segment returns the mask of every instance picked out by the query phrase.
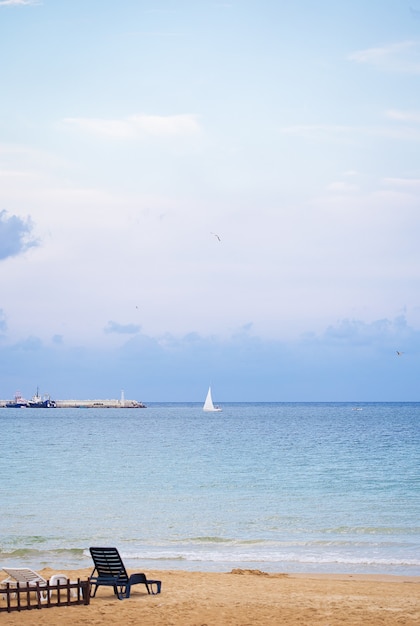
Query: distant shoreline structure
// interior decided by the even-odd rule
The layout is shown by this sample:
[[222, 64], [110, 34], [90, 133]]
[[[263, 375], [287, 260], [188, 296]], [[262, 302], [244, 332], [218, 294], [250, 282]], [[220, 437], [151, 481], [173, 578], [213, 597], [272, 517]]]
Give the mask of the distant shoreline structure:
[[[133, 400], [126, 400], [122, 403], [120, 400], [114, 399], [108, 399], [100, 400], [102, 399], [88, 400], [69, 400], [56, 400], [54, 406], [44, 408], [147, 408], [145, 404], [141, 402]], [[0, 408], [10, 408], [5, 406], [11, 401], [5, 400], [0, 400]], [[21, 408], [31, 408], [30, 405], [22, 405]]]
[[139, 401], [133, 400], [126, 400], [124, 396], [124, 391], [122, 390], [120, 399], [109, 399], [77, 400], [73, 399], [67, 400], [52, 400], [47, 393], [42, 399], [37, 388], [37, 392], [30, 401], [23, 398], [20, 392], [16, 392], [14, 400], [0, 400], [0, 407], [3, 408], [147, 408], [145, 404]]
[[[144, 403], [137, 400], [124, 400], [122, 403], [121, 400], [54, 400], [54, 404], [42, 408], [51, 409], [146, 409], [147, 407]], [[28, 409], [33, 408], [28, 401], [28, 403], [13, 407], [7, 406], [10, 402], [10, 400], [0, 400], [0, 408], [17, 408]]]

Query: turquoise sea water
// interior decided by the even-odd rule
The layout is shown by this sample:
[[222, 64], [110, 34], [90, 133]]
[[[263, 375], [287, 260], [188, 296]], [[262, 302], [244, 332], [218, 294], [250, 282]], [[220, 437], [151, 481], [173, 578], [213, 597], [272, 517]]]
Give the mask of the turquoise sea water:
[[230, 571], [234, 567], [257, 568], [269, 572], [344, 572], [420, 575], [420, 403], [271, 403], [223, 404], [223, 413], [205, 414], [198, 404], [152, 404], [145, 409], [0, 409], [0, 482], [1, 504], [0, 529], [0, 565], [65, 568], [90, 567], [89, 545], [116, 545], [130, 568]]

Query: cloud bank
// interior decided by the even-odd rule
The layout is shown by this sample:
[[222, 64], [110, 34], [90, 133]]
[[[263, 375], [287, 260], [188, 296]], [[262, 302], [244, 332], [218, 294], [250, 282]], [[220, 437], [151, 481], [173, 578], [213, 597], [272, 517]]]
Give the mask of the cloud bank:
[[[343, 320], [319, 333], [308, 333], [295, 340], [266, 340], [251, 334], [252, 327], [247, 325], [227, 338], [193, 333], [181, 336], [169, 334], [155, 338], [138, 332], [116, 348], [69, 347], [54, 337], [48, 345], [33, 335], [14, 344], [0, 346], [0, 375], [4, 395], [12, 395], [15, 389], [15, 379], [19, 380], [19, 389], [28, 396], [36, 384], [58, 399], [68, 398], [119, 397], [121, 388], [125, 390], [127, 398], [151, 401], [203, 401], [209, 382], [213, 385], [220, 401], [379, 401], [417, 401], [417, 364], [420, 353], [420, 332], [409, 326], [404, 315], [393, 319], [376, 320], [371, 323], [349, 319]], [[124, 332], [130, 327], [113, 323], [111, 332]]]

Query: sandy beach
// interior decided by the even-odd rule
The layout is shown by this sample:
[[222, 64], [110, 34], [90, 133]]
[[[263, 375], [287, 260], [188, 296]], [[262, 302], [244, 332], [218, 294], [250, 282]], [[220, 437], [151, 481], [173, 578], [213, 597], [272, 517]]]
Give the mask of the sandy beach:
[[[175, 571], [147, 571], [148, 577], [162, 580], [162, 594], [149, 597], [143, 585], [133, 587], [131, 598], [121, 601], [115, 598], [111, 589], [101, 586], [89, 606], [57, 607], [11, 613], [0, 613], [1, 626], [29, 625], [36, 624], [48, 626], [124, 625], [161, 626], [274, 626], [281, 623], [290, 626], [318, 625], [327, 626], [351, 625], [378, 626], [420, 625], [420, 577], [357, 575], [269, 574], [256, 570], [237, 569], [227, 573], [210, 573]], [[92, 569], [63, 572], [71, 579], [87, 579]], [[51, 569], [44, 569], [38, 571], [45, 579], [58, 572]]]

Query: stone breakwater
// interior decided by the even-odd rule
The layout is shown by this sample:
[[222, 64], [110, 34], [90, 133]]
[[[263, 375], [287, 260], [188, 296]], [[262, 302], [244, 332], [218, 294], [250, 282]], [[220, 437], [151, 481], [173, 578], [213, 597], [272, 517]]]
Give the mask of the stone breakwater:
[[[134, 400], [127, 400], [106, 399], [102, 400], [101, 399], [89, 400], [75, 400], [55, 400], [55, 408], [126, 408], [147, 408], [144, 403]], [[0, 400], [0, 407], [6, 408], [6, 403], [11, 401], [5, 400]]]

